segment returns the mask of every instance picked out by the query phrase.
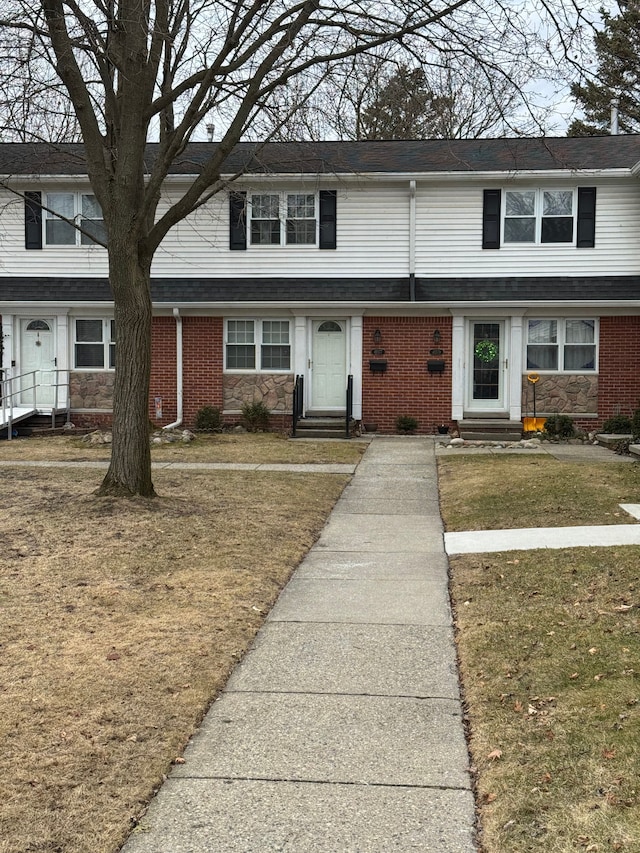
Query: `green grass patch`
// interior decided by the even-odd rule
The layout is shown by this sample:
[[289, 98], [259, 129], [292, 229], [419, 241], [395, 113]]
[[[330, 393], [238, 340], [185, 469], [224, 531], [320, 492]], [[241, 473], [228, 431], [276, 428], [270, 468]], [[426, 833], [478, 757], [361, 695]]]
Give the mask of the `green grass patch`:
[[559, 461], [546, 455], [537, 454], [530, 456], [457, 456], [438, 459], [439, 483], [443, 520], [448, 531], [632, 523], [634, 519], [620, 509], [619, 504], [640, 502], [640, 466], [616, 459], [606, 463], [582, 463], [578, 465]]

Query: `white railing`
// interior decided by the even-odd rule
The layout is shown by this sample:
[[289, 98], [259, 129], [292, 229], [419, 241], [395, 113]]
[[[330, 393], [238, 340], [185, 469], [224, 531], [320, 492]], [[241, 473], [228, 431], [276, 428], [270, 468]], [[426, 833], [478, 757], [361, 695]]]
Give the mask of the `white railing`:
[[[6, 377], [0, 379], [0, 423], [7, 428], [7, 439], [11, 439], [13, 435], [13, 424], [14, 412], [27, 409], [30, 413], [38, 411], [38, 388], [54, 388], [53, 402], [43, 406], [43, 411], [51, 408], [52, 428], [55, 428], [55, 416], [60, 407], [60, 388], [66, 388], [66, 408], [69, 409], [69, 369], [53, 369], [45, 371], [28, 371], [22, 374], [12, 375], [11, 369], [4, 370]], [[45, 382], [39, 381], [39, 374], [46, 373], [55, 375], [55, 382]]]

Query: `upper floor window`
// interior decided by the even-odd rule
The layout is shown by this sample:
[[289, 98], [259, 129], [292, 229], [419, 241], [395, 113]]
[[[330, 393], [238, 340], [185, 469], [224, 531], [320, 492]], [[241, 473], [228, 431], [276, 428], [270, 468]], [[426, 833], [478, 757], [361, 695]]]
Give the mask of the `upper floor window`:
[[504, 194], [504, 243], [574, 243], [574, 190], [506, 190]]
[[527, 355], [527, 370], [582, 372], [595, 371], [597, 366], [596, 339], [596, 321], [592, 319], [529, 319], [528, 324]]
[[290, 325], [289, 320], [228, 319], [225, 325], [225, 366], [227, 370], [261, 371], [266, 372], [289, 371], [291, 362]]
[[[93, 194], [66, 192], [53, 192], [46, 195], [44, 215], [45, 229], [45, 241], [47, 246], [59, 246], [94, 245], [96, 239], [106, 243], [106, 233], [101, 208]], [[77, 223], [83, 231], [78, 230], [73, 223]]]
[[77, 318], [74, 325], [74, 367], [81, 369], [113, 369], [115, 365], [115, 320], [103, 319], [83, 319]]
[[317, 201], [315, 193], [265, 193], [250, 195], [249, 212], [250, 227], [249, 229], [251, 245], [317, 245]]

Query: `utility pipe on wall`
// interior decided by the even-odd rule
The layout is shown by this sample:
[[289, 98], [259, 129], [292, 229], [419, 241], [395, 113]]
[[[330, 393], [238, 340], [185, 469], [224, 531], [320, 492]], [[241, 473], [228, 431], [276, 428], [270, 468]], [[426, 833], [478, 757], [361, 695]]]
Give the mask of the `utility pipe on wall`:
[[176, 421], [163, 427], [164, 430], [176, 428], [182, 424], [183, 416], [183, 350], [182, 327], [182, 319], [178, 308], [173, 308], [173, 315], [176, 321], [176, 394], [177, 416]]
[[415, 265], [416, 243], [416, 181], [412, 179], [409, 183], [409, 272], [410, 294], [410, 301], [414, 302], [416, 298], [415, 291]]

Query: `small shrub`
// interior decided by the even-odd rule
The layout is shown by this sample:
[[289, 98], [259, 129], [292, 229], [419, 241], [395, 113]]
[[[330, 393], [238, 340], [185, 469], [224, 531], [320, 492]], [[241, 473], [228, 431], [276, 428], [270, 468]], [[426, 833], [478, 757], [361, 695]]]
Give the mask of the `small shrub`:
[[415, 432], [418, 427], [418, 420], [414, 417], [405, 415], [397, 416], [396, 423], [396, 428], [399, 433], [409, 434]]
[[631, 420], [631, 431], [634, 442], [640, 440], [640, 407], [634, 411]]
[[221, 432], [223, 427], [223, 423], [220, 410], [212, 406], [202, 406], [195, 415], [194, 425], [196, 430], [211, 432]]
[[548, 437], [552, 439], [568, 439], [575, 436], [575, 427], [572, 419], [569, 415], [555, 414], [547, 417], [545, 424], [545, 432]]
[[626, 434], [631, 432], [632, 428], [631, 417], [619, 414], [607, 419], [603, 424], [601, 432], [608, 434]]
[[242, 416], [242, 425], [250, 432], [269, 431], [270, 411], [262, 401], [255, 401], [252, 403], [244, 403], [241, 410]]

